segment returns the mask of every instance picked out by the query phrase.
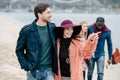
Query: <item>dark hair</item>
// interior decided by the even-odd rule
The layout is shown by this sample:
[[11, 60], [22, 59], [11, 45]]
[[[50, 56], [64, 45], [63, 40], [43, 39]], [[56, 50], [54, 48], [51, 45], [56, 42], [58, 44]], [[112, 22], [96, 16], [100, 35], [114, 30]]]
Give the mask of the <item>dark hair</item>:
[[79, 36], [78, 35], [80, 32], [82, 28], [81, 25], [79, 27], [75, 27], [73, 28], [74, 30], [72, 35], [71, 38], [75, 38]]
[[39, 3], [35, 6], [34, 11], [34, 13], [37, 19], [38, 19], [38, 13], [41, 13], [45, 11], [47, 7], [48, 9], [49, 5], [45, 3]]
[[[59, 28], [61, 29], [56, 28], [54, 31], [56, 38], [63, 38], [63, 36], [64, 28]], [[59, 31], [58, 32], [58, 30], [59, 30]]]
[[[63, 38], [64, 30], [66, 28], [62, 28], [61, 27], [57, 28], [54, 30], [56, 38]], [[72, 38], [76, 38], [79, 33], [81, 30], [81, 26], [77, 26], [79, 27], [73, 27], [73, 33], [71, 37]]]
[[96, 23], [99, 22], [105, 22], [104, 18], [103, 17], [99, 17], [96, 19]]

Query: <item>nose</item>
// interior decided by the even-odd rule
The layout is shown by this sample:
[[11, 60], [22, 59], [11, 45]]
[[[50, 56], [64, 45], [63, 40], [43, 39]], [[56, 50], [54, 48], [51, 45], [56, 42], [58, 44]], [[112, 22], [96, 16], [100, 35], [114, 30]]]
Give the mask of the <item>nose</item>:
[[52, 17], [52, 13], [50, 13], [50, 17]]

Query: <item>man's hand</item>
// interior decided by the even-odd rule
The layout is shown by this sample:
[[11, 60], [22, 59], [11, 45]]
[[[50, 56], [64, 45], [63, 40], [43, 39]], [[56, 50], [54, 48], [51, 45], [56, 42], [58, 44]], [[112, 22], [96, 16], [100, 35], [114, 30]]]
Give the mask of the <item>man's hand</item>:
[[112, 65], [112, 59], [108, 59], [110, 60], [107, 60], [106, 69], [108, 69], [108, 67], [111, 63]]
[[107, 60], [108, 65], [112, 64], [112, 59], [108, 59], [110, 60]]

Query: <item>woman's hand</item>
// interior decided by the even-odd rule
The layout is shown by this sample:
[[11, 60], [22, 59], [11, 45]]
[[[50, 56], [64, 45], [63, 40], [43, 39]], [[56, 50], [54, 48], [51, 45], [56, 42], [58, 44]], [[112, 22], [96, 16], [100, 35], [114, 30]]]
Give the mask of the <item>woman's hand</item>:
[[98, 39], [100, 37], [98, 37], [101, 32], [96, 32], [98, 33], [93, 33], [88, 36], [88, 40], [89, 40], [93, 41]]

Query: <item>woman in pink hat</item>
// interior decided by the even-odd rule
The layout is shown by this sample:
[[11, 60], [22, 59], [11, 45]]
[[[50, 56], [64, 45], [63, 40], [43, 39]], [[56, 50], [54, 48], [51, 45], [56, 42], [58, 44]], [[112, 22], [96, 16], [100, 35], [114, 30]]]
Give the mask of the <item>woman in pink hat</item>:
[[71, 22], [73, 21], [68, 20], [64, 20], [61, 24], [61, 26], [57, 27], [55, 30], [55, 32], [57, 40], [58, 57], [58, 75], [55, 74], [55, 80], [83, 80], [82, 66], [82, 62], [83, 58], [90, 58], [93, 54], [94, 50], [95, 50], [98, 39], [98, 33], [92, 34], [89, 36], [86, 42], [81, 41], [81, 38], [77, 37], [77, 36], [79, 33], [81, 29], [81, 26], [80, 25], [76, 25]]

